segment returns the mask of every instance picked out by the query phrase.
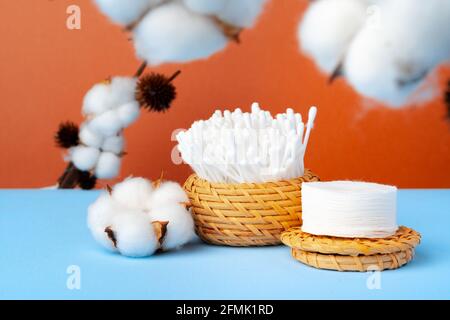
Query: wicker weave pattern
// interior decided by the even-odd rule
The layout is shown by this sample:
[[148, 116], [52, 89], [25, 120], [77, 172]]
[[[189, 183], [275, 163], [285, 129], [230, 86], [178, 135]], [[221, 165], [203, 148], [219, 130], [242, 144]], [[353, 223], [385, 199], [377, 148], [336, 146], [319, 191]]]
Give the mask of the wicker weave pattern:
[[294, 258], [303, 263], [316, 268], [343, 271], [361, 271], [359, 272], [392, 269], [398, 268], [409, 262], [414, 257], [414, 249], [411, 248], [404, 251], [386, 254], [378, 254], [367, 256], [363, 255], [359, 256], [333, 255], [334, 254], [322, 254], [313, 252], [309, 252], [293, 248], [292, 250], [292, 254]]
[[419, 244], [420, 240], [420, 234], [414, 230], [401, 225], [394, 235], [386, 238], [374, 239], [364, 238], [345, 238], [326, 236], [318, 236], [303, 232], [297, 227], [283, 233], [281, 237], [282, 242], [290, 247], [304, 251], [326, 254], [335, 254], [356, 256], [361, 255], [386, 254], [404, 251], [413, 248]]
[[309, 170], [305, 170], [305, 175], [300, 178], [283, 181], [263, 183], [253, 183], [235, 184], [213, 183], [201, 179], [194, 174], [189, 177], [185, 183], [184, 187], [190, 199], [197, 233], [204, 241], [214, 244], [236, 246], [253, 246], [274, 245], [280, 243], [280, 234], [287, 229], [301, 225], [301, 181], [319, 181], [318, 177]]

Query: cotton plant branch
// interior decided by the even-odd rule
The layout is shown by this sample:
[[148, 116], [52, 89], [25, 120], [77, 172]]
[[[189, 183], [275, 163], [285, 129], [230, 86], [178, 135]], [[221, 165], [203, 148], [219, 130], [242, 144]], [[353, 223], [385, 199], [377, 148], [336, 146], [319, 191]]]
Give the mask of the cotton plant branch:
[[179, 70], [169, 77], [158, 73], [143, 74], [148, 63], [143, 62], [132, 77], [113, 77], [95, 85], [87, 92], [84, 98], [82, 111], [86, 119], [80, 127], [69, 121], [61, 123], [55, 137], [55, 141], [58, 147], [68, 150], [66, 158], [68, 165], [58, 180], [58, 189], [69, 189], [79, 187], [83, 189], [90, 189], [94, 188], [98, 179], [111, 179], [116, 177], [119, 173], [122, 157], [125, 156], [123, 130], [136, 121], [140, 113], [140, 109], [156, 112], [163, 112], [169, 109], [176, 96], [176, 89], [172, 82], [180, 74]]
[[[123, 150], [123, 130], [137, 119], [140, 107], [157, 112], [166, 112], [177, 93], [171, 82], [179, 75], [179, 71], [169, 77], [154, 73], [142, 76], [147, 64], [155, 65], [167, 62], [186, 62], [205, 58], [223, 49], [231, 39], [239, 43], [239, 34], [244, 29], [252, 26], [262, 11], [266, 0], [244, 0], [240, 1], [222, 0], [136, 0], [132, 2], [120, 0], [94, 0], [99, 9], [115, 23], [123, 26], [131, 35], [138, 57], [145, 62], [138, 69], [133, 78], [115, 77], [93, 87], [84, 97], [83, 112], [87, 119], [79, 128], [72, 123], [61, 124], [56, 136], [58, 145], [68, 150], [68, 166], [58, 181], [58, 188], [73, 188], [77, 186], [87, 189], [94, 187], [98, 179], [109, 179], [118, 175], [122, 156], [126, 155]], [[68, 140], [67, 132], [78, 132], [78, 140]], [[108, 93], [117, 100], [115, 106], [108, 105]]]

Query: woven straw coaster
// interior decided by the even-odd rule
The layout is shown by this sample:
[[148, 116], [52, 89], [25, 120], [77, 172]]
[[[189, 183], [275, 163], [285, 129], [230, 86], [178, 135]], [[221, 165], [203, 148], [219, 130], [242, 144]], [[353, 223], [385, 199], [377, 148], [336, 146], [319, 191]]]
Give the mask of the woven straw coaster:
[[292, 228], [281, 235], [282, 242], [291, 248], [303, 251], [327, 254], [334, 254], [352, 256], [356, 256], [360, 255], [369, 256], [379, 254], [383, 255], [400, 252], [404, 252], [417, 246], [420, 242], [421, 237], [419, 233], [402, 225], [393, 236], [383, 238], [378, 238], [374, 239], [368, 238], [346, 238], [327, 236], [319, 236], [306, 233], [301, 231], [300, 227]]
[[343, 271], [358, 271], [362, 272], [367, 271], [379, 271], [387, 269], [396, 269], [408, 263], [414, 256], [414, 248], [387, 254], [376, 254], [368, 256], [364, 255], [358, 256], [323, 254], [313, 252], [309, 252], [293, 248], [292, 249], [292, 256], [297, 260], [305, 264], [316, 268]]

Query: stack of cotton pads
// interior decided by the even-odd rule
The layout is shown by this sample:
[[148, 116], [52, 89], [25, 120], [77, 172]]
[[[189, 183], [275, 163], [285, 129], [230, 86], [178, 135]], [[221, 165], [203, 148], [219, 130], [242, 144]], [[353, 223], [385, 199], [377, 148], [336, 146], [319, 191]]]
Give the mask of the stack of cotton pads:
[[413, 230], [402, 226], [398, 228], [396, 220], [396, 205], [397, 191], [396, 187], [372, 183], [345, 181], [335, 181], [331, 182], [316, 182], [302, 183], [302, 210], [303, 226], [299, 228], [294, 228], [282, 234], [281, 238], [284, 243], [292, 248], [292, 255], [298, 260], [306, 264], [319, 268], [343, 271], [359, 271], [393, 269], [400, 267], [410, 261], [414, 255], [414, 248], [420, 241], [420, 234]]

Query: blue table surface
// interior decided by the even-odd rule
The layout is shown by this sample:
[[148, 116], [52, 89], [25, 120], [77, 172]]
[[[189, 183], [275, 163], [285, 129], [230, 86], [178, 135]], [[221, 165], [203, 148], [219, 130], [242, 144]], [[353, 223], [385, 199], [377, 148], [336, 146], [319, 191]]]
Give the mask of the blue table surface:
[[[407, 299], [411, 298], [432, 299], [450, 299], [450, 190], [399, 190], [398, 201], [398, 223], [417, 229], [423, 238], [413, 261], [398, 270], [386, 271], [379, 274], [319, 270], [302, 264], [291, 257], [289, 248], [284, 246], [249, 248], [237, 248], [206, 245], [198, 241], [178, 251], [169, 252], [146, 258], [128, 258], [105, 251], [92, 239], [86, 225], [86, 208], [99, 195], [98, 191], [54, 190], [0, 190], [0, 299], [224, 299]], [[79, 279], [79, 289], [66, 285], [75, 279]], [[81, 272], [74, 274], [71, 265]]]

